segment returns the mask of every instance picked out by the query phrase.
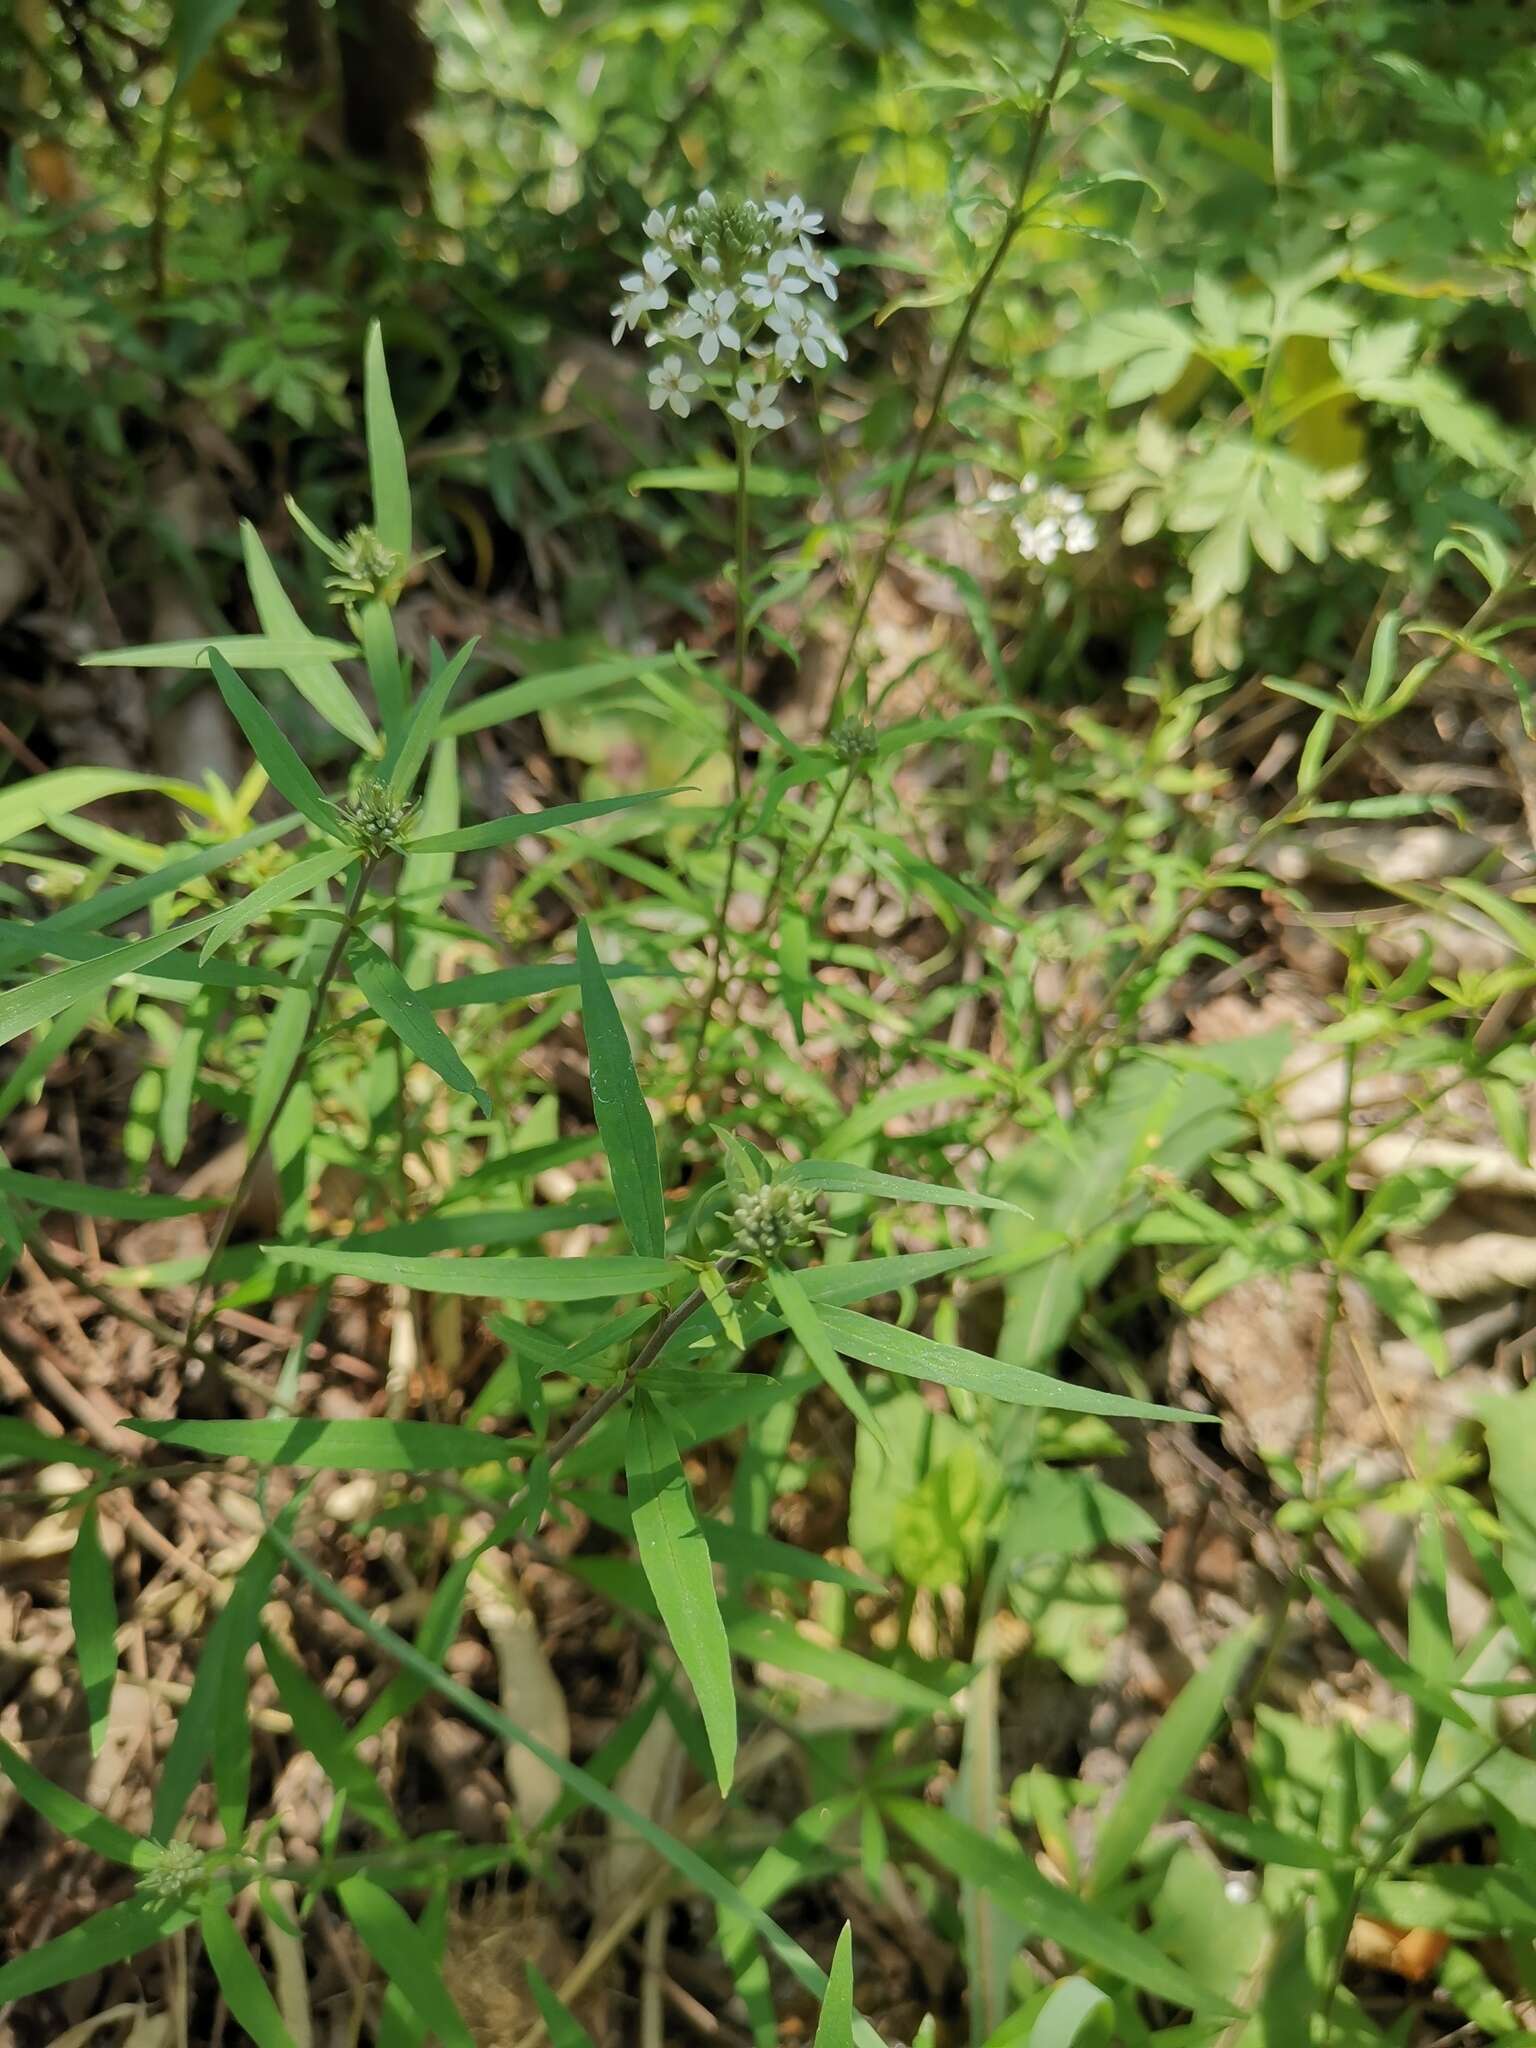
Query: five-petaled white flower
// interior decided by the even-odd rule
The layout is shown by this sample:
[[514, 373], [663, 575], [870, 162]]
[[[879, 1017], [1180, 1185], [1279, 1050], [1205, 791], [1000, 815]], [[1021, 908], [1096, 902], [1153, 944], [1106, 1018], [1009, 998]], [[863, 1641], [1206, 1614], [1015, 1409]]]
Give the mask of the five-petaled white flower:
[[750, 429], [768, 431], [783, 426], [785, 417], [775, 404], [779, 389], [776, 383], [755, 384], [748, 376], [737, 379], [737, 396], [726, 408], [727, 412]]
[[652, 208], [644, 221], [644, 232], [650, 241], [659, 243], [669, 239], [672, 234], [676, 211], [675, 205], [664, 208]]
[[793, 194], [786, 202], [770, 201], [766, 203], [766, 209], [787, 236], [820, 232], [824, 217], [818, 212], [808, 212], [802, 198]]
[[846, 351], [840, 338], [814, 307], [791, 301], [787, 309], [776, 309], [768, 314], [766, 323], [777, 337], [774, 349], [775, 357], [787, 369], [802, 355], [816, 368], [825, 368], [829, 351], [846, 361]]
[[702, 387], [702, 378], [687, 369], [681, 355], [673, 353], [666, 356], [649, 374], [650, 393], [649, 402], [653, 411], [665, 404], [678, 416], [685, 418], [690, 414], [693, 394]]
[[749, 304], [758, 309], [770, 311], [786, 311], [792, 308], [794, 299], [807, 290], [807, 279], [790, 268], [795, 259], [794, 251], [776, 250], [770, 254], [762, 270], [746, 272], [743, 279], [744, 297]]
[[803, 237], [797, 249], [789, 252], [790, 257], [800, 265], [810, 283], [818, 285], [832, 301], [838, 297], [836, 280], [840, 272], [835, 262], [816, 251], [808, 239]]
[[701, 290], [690, 295], [687, 310], [672, 329], [678, 339], [696, 339], [700, 361], [707, 366], [714, 363], [722, 347], [740, 350], [743, 338], [731, 321], [737, 302], [733, 291], [727, 289], [719, 291]]

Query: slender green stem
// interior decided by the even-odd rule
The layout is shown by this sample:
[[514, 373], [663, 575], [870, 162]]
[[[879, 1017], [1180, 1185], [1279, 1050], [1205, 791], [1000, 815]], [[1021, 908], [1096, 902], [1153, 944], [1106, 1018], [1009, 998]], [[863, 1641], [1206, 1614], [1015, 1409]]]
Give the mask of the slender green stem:
[[182, 1341], [183, 1357], [191, 1357], [213, 1310], [208, 1302], [217, 1263], [227, 1248], [245, 1205], [263, 1154], [303, 1072], [314, 1027], [349, 940], [356, 931], [368, 883], [377, 862], [366, 859], [359, 865], [333, 940], [322, 965], [311, 996], [309, 1026], [262, 1128], [249, 1135], [246, 1157], [240, 1179], [226, 1209], [199, 1281]]
[[864, 584], [828, 706], [825, 731], [834, 723], [873, 598], [902, 525], [912, 488], [922, 469], [943, 415], [948, 390], [964, 357], [979, 313], [1030, 211], [1030, 196], [1053, 111], [1075, 49], [1086, 0], [1072, 0], [1053, 70], [1043, 92], [1030, 129], [1015, 196], [989, 260], [968, 297], [957, 329], [944, 358], [908, 461], [890, 499], [880, 541]]
[[[701, 1010], [683, 1100], [692, 1097], [700, 1076], [714, 1007], [721, 991], [727, 948], [729, 909], [734, 890], [740, 850], [744, 801], [744, 763], [742, 757], [742, 715], [739, 701], [729, 705], [729, 741], [732, 776], [732, 797], [726, 825], [729, 836], [725, 874], [710, 933], [711, 967], [707, 992]], [[748, 559], [750, 537], [749, 518], [750, 437], [744, 428], [736, 429], [734, 688], [738, 700], [746, 694], [746, 664], [750, 633]]]

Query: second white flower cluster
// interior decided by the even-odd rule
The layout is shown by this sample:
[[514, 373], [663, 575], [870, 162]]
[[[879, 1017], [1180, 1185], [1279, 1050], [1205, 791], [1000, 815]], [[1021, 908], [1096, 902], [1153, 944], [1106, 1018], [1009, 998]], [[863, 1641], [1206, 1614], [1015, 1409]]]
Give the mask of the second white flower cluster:
[[1061, 554], [1076, 555], [1090, 552], [1098, 542], [1098, 526], [1081, 495], [1055, 483], [1043, 483], [1032, 473], [1023, 476], [1017, 488], [1001, 483], [991, 485], [986, 496], [995, 507], [1010, 504], [1015, 506], [1010, 522], [1022, 561], [1042, 566], [1052, 565]]
[[846, 360], [846, 348], [815, 294], [837, 300], [837, 267], [815, 247], [823, 216], [808, 211], [800, 198], [723, 205], [707, 190], [689, 207], [652, 210], [644, 226], [649, 239], [640, 268], [620, 278], [622, 297], [613, 308], [615, 345], [632, 329], [644, 333], [647, 345], [665, 351], [649, 374], [650, 404], [686, 418], [701, 397], [718, 403], [741, 426], [757, 433], [784, 425], [784, 414], [777, 404], [782, 380], [824, 368], [832, 355]]

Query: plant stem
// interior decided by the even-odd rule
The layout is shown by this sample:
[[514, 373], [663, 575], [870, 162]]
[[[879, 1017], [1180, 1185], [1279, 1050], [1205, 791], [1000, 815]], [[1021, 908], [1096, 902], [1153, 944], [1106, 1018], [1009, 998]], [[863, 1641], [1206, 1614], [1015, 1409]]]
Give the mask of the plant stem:
[[[732, 774], [732, 797], [728, 820], [729, 841], [725, 876], [712, 924], [710, 981], [701, 1011], [683, 1099], [689, 1100], [699, 1080], [713, 1010], [721, 989], [724, 970], [729, 911], [739, 858], [744, 790], [744, 764], [742, 758], [742, 717], [739, 700], [729, 706], [729, 740]], [[738, 700], [746, 695], [746, 661], [750, 632], [748, 582], [750, 442], [745, 428], [736, 428], [735, 599], [734, 686]]]
[[880, 543], [863, 588], [829, 702], [823, 736], [833, 724], [874, 595], [903, 522], [908, 499], [942, 419], [948, 390], [967, 349], [980, 310], [1030, 210], [1029, 198], [1053, 110], [1074, 51], [1086, 0], [1072, 0], [1053, 70], [1043, 92], [1031, 126], [1015, 196], [986, 267], [971, 290], [958, 327], [943, 360], [909, 459], [892, 495]]
[[182, 1343], [183, 1359], [190, 1359], [213, 1309], [206, 1305], [217, 1263], [222, 1258], [245, 1206], [261, 1158], [297, 1084], [311, 1041], [311, 1034], [347, 944], [356, 930], [367, 886], [377, 862], [366, 858], [360, 865], [347, 898], [335, 936], [322, 965], [311, 996], [309, 1028], [261, 1130], [249, 1136], [246, 1158], [240, 1179], [226, 1209], [199, 1280]]

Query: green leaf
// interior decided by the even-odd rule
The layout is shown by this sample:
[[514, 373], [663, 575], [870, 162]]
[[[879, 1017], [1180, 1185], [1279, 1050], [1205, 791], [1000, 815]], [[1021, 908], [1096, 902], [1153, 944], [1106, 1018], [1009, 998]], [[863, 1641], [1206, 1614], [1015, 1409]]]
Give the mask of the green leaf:
[[619, 1213], [635, 1251], [643, 1257], [662, 1258], [665, 1245], [665, 1215], [655, 1131], [636, 1073], [627, 1035], [605, 973], [584, 922], [577, 932], [577, 957], [595, 1117], [608, 1163]]
[[1223, 1717], [1226, 1704], [1253, 1646], [1253, 1628], [1245, 1627], [1228, 1636], [1186, 1684], [1138, 1752], [1123, 1787], [1098, 1835], [1088, 1890], [1090, 1894], [1103, 1894], [1127, 1871], [1156, 1822], [1177, 1795]]
[[474, 2039], [443, 1983], [438, 1961], [430, 1943], [396, 1900], [369, 1876], [360, 1874], [342, 1880], [336, 1892], [345, 1913], [389, 1982], [397, 1986], [411, 2007], [444, 2048], [477, 2048]]
[[206, 808], [208, 796], [193, 785], [157, 776], [105, 768], [79, 767], [38, 774], [0, 790], [0, 844], [7, 844], [42, 825], [51, 825], [87, 804], [128, 791], [157, 791], [202, 813]]
[[1395, 1652], [1369, 1621], [1352, 1609], [1315, 1574], [1307, 1574], [1306, 1585], [1321, 1603], [1346, 1643], [1356, 1655], [1424, 1711], [1474, 1733], [1480, 1732], [1472, 1715], [1460, 1705], [1451, 1692], [1428, 1681]]
[[239, 12], [244, 0], [176, 0], [172, 20], [169, 48], [175, 59], [176, 70], [171, 97], [173, 101], [189, 81], [221, 32]]
[[472, 1075], [429, 1009], [395, 964], [372, 939], [363, 936], [355, 941], [349, 957], [354, 977], [371, 1008], [418, 1058], [431, 1067], [450, 1087], [471, 1096], [486, 1117], [492, 1116], [491, 1098]]
[[652, 655], [611, 657], [533, 674], [489, 693], [460, 708], [443, 722], [444, 736], [455, 737], [550, 708], [564, 705], [605, 687], [660, 674], [675, 674], [681, 665], [675, 655]]
[[484, 850], [646, 804], [658, 802], [678, 792], [682, 784], [668, 788], [553, 807], [541, 811], [512, 815], [445, 833], [433, 835], [412, 841], [412, 852], [455, 852]]
[[[632, 494], [655, 489], [733, 496], [739, 480], [735, 468], [724, 464], [716, 466], [677, 467], [638, 471], [630, 475], [628, 486]], [[775, 498], [792, 497], [812, 486], [814, 479], [796, 476], [762, 465], [754, 465], [749, 472], [747, 483], [749, 493], [756, 496]]]
[[62, 1833], [110, 1861], [143, 1870], [157, 1862], [160, 1850], [41, 1775], [18, 1751], [0, 1737], [0, 1770], [24, 1801]]
[[837, 1940], [814, 2042], [814, 2048], [853, 2048], [853, 1977], [851, 1925], [846, 1922]]
[[507, 1455], [510, 1448], [502, 1439], [471, 1429], [446, 1424], [368, 1419], [326, 1421], [308, 1418], [267, 1418], [258, 1420], [131, 1422], [124, 1426], [159, 1443], [209, 1456], [246, 1458], [261, 1466], [391, 1472], [465, 1470], [493, 1463]]
[[0, 1192], [12, 1194], [37, 1209], [84, 1216], [129, 1220], [162, 1220], [202, 1213], [218, 1205], [215, 1198], [193, 1199], [106, 1188], [0, 1167]]
[[70, 1462], [84, 1465], [99, 1471], [114, 1471], [120, 1469], [120, 1462], [91, 1445], [78, 1443], [66, 1437], [50, 1435], [17, 1417], [0, 1416], [0, 1460], [53, 1463], [66, 1455]]
[[1027, 2037], [1026, 2048], [1110, 2048], [1114, 2027], [1114, 2007], [1102, 1991], [1081, 1977], [1064, 1979], [1051, 1990]]
[[[357, 645], [306, 634], [297, 637], [229, 634], [107, 650], [82, 658], [81, 667], [113, 667], [194, 669], [210, 667], [214, 656], [249, 669], [289, 672], [291, 663], [356, 658], [359, 652]], [[206, 793], [192, 790], [200, 809], [206, 805]]]
[[795, 1271], [777, 1266], [769, 1270], [769, 1282], [788, 1327], [818, 1373], [847, 1408], [883, 1449], [886, 1439], [867, 1400], [838, 1355]]
[[221, 913], [216, 913], [172, 927], [169, 931], [114, 947], [74, 966], [61, 969], [0, 995], [0, 1046], [122, 978], [135, 973], [205, 933]]
[[[575, 961], [559, 962], [501, 969], [432, 984], [417, 991], [432, 1010], [525, 1000], [535, 996], [579, 986], [580, 970]], [[608, 981], [647, 977], [651, 970], [633, 965], [617, 964], [603, 968]], [[412, 848], [413, 856], [423, 850], [419, 845]]]
[[732, 1663], [709, 1555], [673, 1433], [662, 1412], [642, 1385], [636, 1389], [627, 1443], [626, 1473], [633, 1528], [640, 1561], [673, 1647], [697, 1697], [722, 1793], [729, 1792], [737, 1747], [737, 1713]]
[[263, 1658], [277, 1688], [279, 1700], [292, 1719], [295, 1741], [314, 1756], [337, 1792], [344, 1796], [351, 1810], [391, 1841], [403, 1840], [403, 1832], [384, 1791], [357, 1751], [335, 1708], [265, 1630], [261, 1637]]
[[[327, 653], [296, 657], [282, 664], [283, 672], [312, 707], [337, 731], [369, 755], [378, 751], [378, 738], [363, 711]], [[247, 520], [241, 522], [242, 546], [246, 572], [257, 614], [264, 631], [274, 645], [304, 646], [310, 635], [281, 582], [255, 527]]]
[[527, 1980], [550, 2040], [551, 2048], [596, 2048], [588, 2032], [563, 2004], [536, 1965], [530, 1961], [525, 1966]]
[[1003, 1211], [1027, 1218], [1029, 1212], [1009, 1201], [959, 1188], [921, 1182], [843, 1162], [811, 1159], [792, 1164], [782, 1178], [814, 1192], [859, 1195], [944, 1206]]
[[1145, 1992], [1200, 2014], [1216, 2012], [1230, 2017], [1232, 2009], [1165, 1956], [1154, 1943], [1114, 1914], [1050, 1883], [1021, 1850], [990, 1840], [947, 1813], [905, 1797], [885, 1802], [884, 1811], [927, 1854], [958, 1877], [992, 1894], [1023, 1927]]
[[[445, 663], [434, 641], [433, 645], [434, 665], [426, 686], [405, 725], [398, 744], [387, 761], [390, 788], [399, 796], [408, 796], [413, 789], [428, 752], [440, 729], [445, 704], [478, 646], [478, 638], [471, 638]], [[416, 850], [444, 850], [429, 842]]]
[[548, 1302], [604, 1299], [662, 1289], [686, 1271], [678, 1262], [636, 1257], [526, 1258], [402, 1258], [353, 1250], [345, 1243], [338, 1246], [290, 1247], [277, 1244], [264, 1247], [265, 1255], [310, 1271], [407, 1286], [424, 1292], [455, 1294], [475, 1298]]
[[841, 1354], [884, 1370], [963, 1389], [1020, 1405], [1146, 1420], [1180, 1421], [1187, 1424], [1203, 1419], [1187, 1411], [1129, 1399], [1016, 1366], [843, 1309], [822, 1308], [820, 1322]]
[[231, 938], [272, 911], [322, 885], [359, 861], [359, 850], [345, 846], [333, 846], [296, 863], [264, 881], [220, 913], [204, 939], [200, 957], [205, 961]]
[[375, 528], [382, 542], [403, 559], [409, 558], [413, 541], [408, 475], [405, 452], [392, 401], [380, 325], [376, 319], [370, 323], [366, 343], [364, 373], [364, 411]]
[[296, 2048], [269, 1989], [222, 1899], [211, 1898], [201, 1907], [200, 1928], [205, 1950], [232, 2017], [259, 2048]]
[[274, 720], [221, 653], [210, 649], [209, 666], [228, 707], [245, 734], [255, 754], [275, 788], [326, 837], [334, 840], [340, 836], [335, 814], [311, 774]]
[[97, 1504], [93, 1501], [85, 1510], [71, 1555], [69, 1582], [70, 1611], [87, 1710], [92, 1754], [99, 1754], [105, 1737], [117, 1667], [115, 1634], [117, 1622], [114, 1574], [101, 1542]]
[[136, 1896], [100, 1911], [65, 1934], [0, 1967], [0, 2001], [18, 2000], [86, 1976], [136, 1955], [194, 1921], [196, 1913], [162, 1900]]

